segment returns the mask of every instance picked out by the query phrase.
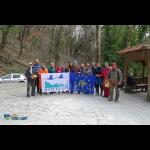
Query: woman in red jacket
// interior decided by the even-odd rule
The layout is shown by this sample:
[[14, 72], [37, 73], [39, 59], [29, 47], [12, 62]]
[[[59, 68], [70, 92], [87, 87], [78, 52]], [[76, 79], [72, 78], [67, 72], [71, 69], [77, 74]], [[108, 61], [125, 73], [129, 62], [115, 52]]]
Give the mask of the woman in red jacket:
[[61, 66], [57, 66], [56, 69], [56, 73], [62, 73], [63, 72], [63, 68]]
[[107, 97], [108, 98], [110, 94], [110, 87], [106, 87], [105, 84], [107, 80], [107, 78], [111, 69], [109, 68], [111, 67], [109, 67], [107, 62], [105, 62], [105, 67], [104, 67], [102, 72], [104, 79], [104, 83], [103, 81], [104, 85], [103, 84], [104, 88], [104, 97]]

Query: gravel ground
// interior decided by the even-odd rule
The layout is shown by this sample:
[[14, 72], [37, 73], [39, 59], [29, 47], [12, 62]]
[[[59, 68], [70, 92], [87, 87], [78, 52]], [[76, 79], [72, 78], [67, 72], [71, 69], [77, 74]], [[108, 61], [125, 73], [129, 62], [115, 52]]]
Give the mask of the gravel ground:
[[[26, 84], [24, 83], [17, 84], [0, 84], [0, 125], [145, 125], [150, 124], [150, 104], [146, 100], [146, 94], [132, 94], [132, 95], [121, 93], [120, 102], [118, 103], [108, 101], [104, 98], [99, 96], [92, 95], [64, 94], [41, 95], [36, 95], [35, 97], [27, 98], [26, 95]], [[17, 114], [17, 116], [27, 116], [27, 120], [8, 120], [4, 119], [4, 114]]]

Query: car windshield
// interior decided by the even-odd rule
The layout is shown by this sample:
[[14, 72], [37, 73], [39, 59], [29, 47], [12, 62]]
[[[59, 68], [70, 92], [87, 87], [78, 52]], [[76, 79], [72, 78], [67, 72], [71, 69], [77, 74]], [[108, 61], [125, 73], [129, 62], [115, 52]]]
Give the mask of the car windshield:
[[1, 79], [11, 79], [12, 75], [6, 75], [6, 76]]

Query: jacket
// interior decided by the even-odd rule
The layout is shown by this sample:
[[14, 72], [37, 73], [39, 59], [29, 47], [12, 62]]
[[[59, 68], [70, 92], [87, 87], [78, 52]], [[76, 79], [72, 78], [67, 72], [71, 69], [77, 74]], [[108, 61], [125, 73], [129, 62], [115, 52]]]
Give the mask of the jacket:
[[84, 67], [80, 67], [80, 72], [81, 74], [85, 74], [86, 70], [86, 68]]
[[112, 70], [110, 72], [108, 78], [109, 79], [111, 83], [115, 83], [122, 82], [122, 74], [121, 70], [117, 68], [118, 69]]
[[57, 67], [56, 69], [56, 73], [62, 73], [63, 71], [62, 67]]
[[39, 89], [41, 90], [42, 89], [42, 85], [41, 74], [47, 74], [48, 72], [48, 70], [46, 69], [42, 70], [44, 69], [40, 69], [38, 72], [39, 78]]
[[93, 75], [92, 69], [91, 68], [86, 68], [85, 73], [85, 74], [89, 75]]
[[32, 69], [28, 68], [25, 73], [26, 78], [27, 76], [27, 81], [30, 82], [34, 81], [35, 80], [31, 78], [33, 74], [32, 74], [30, 70]]
[[37, 63], [33, 64], [32, 69], [34, 74], [37, 74], [40, 69], [41, 69], [41, 65], [39, 64], [35, 64]]
[[109, 74], [110, 70], [110, 68], [105, 68], [107, 67], [103, 68], [102, 72], [103, 78], [104, 76], [104, 82], [106, 80]]
[[96, 68], [94, 73], [96, 74], [94, 75], [100, 75], [101, 78], [102, 74], [102, 67], [98, 67]]
[[54, 67], [50, 67], [48, 70], [49, 73], [56, 73], [56, 69]]

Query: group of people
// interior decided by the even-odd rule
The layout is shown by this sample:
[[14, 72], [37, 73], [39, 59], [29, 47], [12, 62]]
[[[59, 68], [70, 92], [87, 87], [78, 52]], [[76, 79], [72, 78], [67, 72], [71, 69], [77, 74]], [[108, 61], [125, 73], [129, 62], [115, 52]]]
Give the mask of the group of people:
[[99, 95], [104, 97], [109, 98], [109, 101], [113, 101], [113, 98], [114, 88], [116, 93], [115, 101], [118, 102], [119, 98], [119, 85], [121, 85], [122, 79], [122, 74], [120, 69], [118, 68], [117, 67], [116, 63], [112, 63], [112, 65], [110, 68], [107, 62], [105, 62], [105, 66], [103, 68], [98, 62], [97, 64], [93, 63], [90, 65], [89, 63], [83, 64], [82, 63], [79, 67], [77, 64], [77, 62], [69, 62], [68, 65], [64, 66], [66, 65], [55, 66], [55, 63], [51, 63], [50, 65], [51, 66], [47, 68], [45, 64], [40, 64], [38, 58], [37, 60], [36, 58], [35, 63], [29, 63], [29, 66], [25, 74], [27, 78], [27, 97], [30, 97], [30, 92], [32, 96], [35, 96], [35, 89], [37, 89], [37, 93], [43, 94], [42, 93], [41, 74], [50, 73], [60, 73], [65, 72], [76, 73], [80, 73], [88, 75], [94, 75], [96, 78], [95, 87], [96, 91], [96, 95]]

